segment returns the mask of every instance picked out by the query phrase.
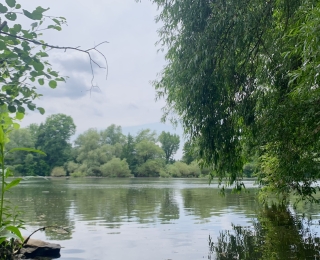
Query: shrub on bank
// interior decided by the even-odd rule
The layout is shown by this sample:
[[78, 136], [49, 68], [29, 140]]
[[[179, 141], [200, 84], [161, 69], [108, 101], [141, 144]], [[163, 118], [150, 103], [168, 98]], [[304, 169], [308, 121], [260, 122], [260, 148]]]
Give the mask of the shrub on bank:
[[69, 175], [71, 175], [71, 177], [85, 177], [86, 175], [82, 172], [73, 172]]
[[54, 177], [61, 177], [66, 176], [66, 172], [63, 167], [59, 167], [61, 166], [57, 167], [54, 167], [52, 171], [51, 172], [51, 176]]
[[131, 172], [129, 168], [129, 166], [125, 159], [121, 160], [120, 158], [112, 158], [110, 161], [100, 166], [100, 170], [102, 174], [102, 176], [107, 177], [132, 177]]
[[136, 176], [139, 177], [159, 177], [161, 172], [164, 168], [164, 161], [161, 159], [150, 159], [148, 160], [137, 168], [136, 172]]

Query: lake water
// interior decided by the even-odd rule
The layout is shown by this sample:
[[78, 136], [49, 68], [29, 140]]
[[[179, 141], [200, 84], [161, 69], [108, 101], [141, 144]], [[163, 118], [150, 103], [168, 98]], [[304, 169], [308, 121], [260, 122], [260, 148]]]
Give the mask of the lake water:
[[[221, 196], [216, 184], [208, 185], [207, 179], [150, 179], [134, 178], [130, 179], [31, 179], [14, 188], [9, 198], [18, 204], [24, 220], [28, 223], [27, 229], [23, 231], [24, 236], [39, 228], [45, 226], [59, 226], [68, 228], [70, 233], [53, 228], [35, 234], [32, 238], [43, 239], [63, 246], [60, 259], [69, 260], [92, 259], [121, 260], [125, 259], [136, 260], [170, 260], [225, 259], [315, 259], [319, 255], [317, 230], [320, 217], [320, 207], [316, 205], [303, 205], [294, 210], [289, 206], [280, 210], [275, 208], [262, 208], [257, 201], [256, 194], [257, 190], [249, 180], [245, 183], [249, 193], [233, 194], [227, 191], [225, 196]], [[312, 217], [312, 221], [300, 221], [297, 217], [303, 213]], [[253, 251], [248, 255], [245, 251]]]

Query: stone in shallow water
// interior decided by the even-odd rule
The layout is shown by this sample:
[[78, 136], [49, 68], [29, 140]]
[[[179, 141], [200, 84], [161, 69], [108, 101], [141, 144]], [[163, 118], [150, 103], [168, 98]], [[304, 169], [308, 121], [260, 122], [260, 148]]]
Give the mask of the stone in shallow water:
[[28, 258], [42, 257], [59, 258], [60, 256], [60, 252], [61, 246], [58, 244], [54, 244], [46, 242], [41, 240], [33, 239], [29, 239], [27, 244], [22, 248], [20, 250], [20, 254]]

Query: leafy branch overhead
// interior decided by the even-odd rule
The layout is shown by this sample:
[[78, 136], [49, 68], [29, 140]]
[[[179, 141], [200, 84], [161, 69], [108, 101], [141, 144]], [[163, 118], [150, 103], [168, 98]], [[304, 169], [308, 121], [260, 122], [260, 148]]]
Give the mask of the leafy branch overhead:
[[[106, 78], [108, 74], [108, 67], [107, 60], [104, 54], [98, 50], [99, 46], [108, 42], [106, 41], [102, 42], [88, 49], [82, 49], [78, 47], [57, 46], [47, 43], [41, 39], [42, 31], [47, 30], [55, 30], [60, 31], [66, 22], [65, 17], [58, 17], [43, 15], [49, 8], [45, 9], [39, 6], [31, 12], [22, 8], [15, 0], [6, 0], [5, 3], [0, 3], [0, 85], [1, 89], [0, 96], [0, 105], [6, 105], [11, 113], [25, 113], [25, 108], [32, 110], [38, 109], [42, 115], [45, 109], [36, 106], [33, 101], [41, 96], [37, 91], [37, 86], [47, 85], [51, 88], [56, 88], [58, 83], [62, 81], [66, 82], [66, 77], [61, 76], [58, 72], [53, 69], [48, 59], [50, 50], [54, 49], [67, 51], [71, 50], [85, 53], [89, 58], [90, 67], [92, 76], [90, 89], [94, 88], [93, 82], [95, 77], [93, 69], [93, 65], [106, 70]], [[24, 29], [21, 24], [17, 23], [19, 15], [32, 20], [31, 29]], [[104, 65], [100, 64], [92, 58], [92, 51], [97, 53], [104, 59]]]
[[159, 31], [160, 41], [160, 48], [166, 47], [167, 64], [161, 73], [161, 78], [154, 82], [158, 97], [166, 100], [164, 118], [176, 120], [180, 120], [193, 147], [197, 147], [197, 152], [204, 165], [213, 168], [219, 177], [221, 184], [224, 179], [227, 185], [235, 184], [236, 188], [241, 186], [244, 165], [253, 155], [259, 158], [259, 182], [269, 191], [284, 195], [293, 192], [301, 198], [319, 202], [313, 195], [319, 188], [320, 146], [319, 74], [320, 60], [318, 38], [319, 34], [320, 0], [279, 0], [275, 1], [255, 0], [241, 1], [209, 0], [152, 0], [161, 9], [157, 20], [162, 22], [162, 27]]

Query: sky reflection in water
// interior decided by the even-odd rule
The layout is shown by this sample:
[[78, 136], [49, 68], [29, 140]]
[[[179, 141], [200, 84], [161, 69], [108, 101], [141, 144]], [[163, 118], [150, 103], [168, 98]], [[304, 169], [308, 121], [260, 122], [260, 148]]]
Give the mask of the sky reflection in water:
[[[209, 185], [206, 179], [136, 179], [86, 179], [30, 180], [16, 188], [10, 197], [20, 205], [20, 209], [24, 212], [23, 219], [30, 224], [23, 233], [27, 235], [38, 227], [56, 225], [70, 228], [71, 233], [67, 235], [63, 232], [51, 230], [35, 233], [34, 238], [43, 239], [58, 243], [64, 247], [61, 252], [61, 259], [161, 259], [184, 260], [209, 259], [226, 259], [223, 254], [216, 255], [208, 246], [209, 235], [215, 243], [221, 241], [221, 234], [225, 234], [226, 230], [232, 230], [232, 225], [254, 228], [257, 222], [265, 218], [257, 202], [255, 194], [256, 189], [252, 187], [253, 182], [246, 182], [250, 192], [239, 195], [227, 192], [225, 197], [221, 197], [216, 184]], [[302, 206], [296, 211], [311, 214], [315, 220], [319, 218], [319, 206]], [[268, 225], [272, 226], [271, 219]], [[294, 234], [299, 235], [299, 231]]]

